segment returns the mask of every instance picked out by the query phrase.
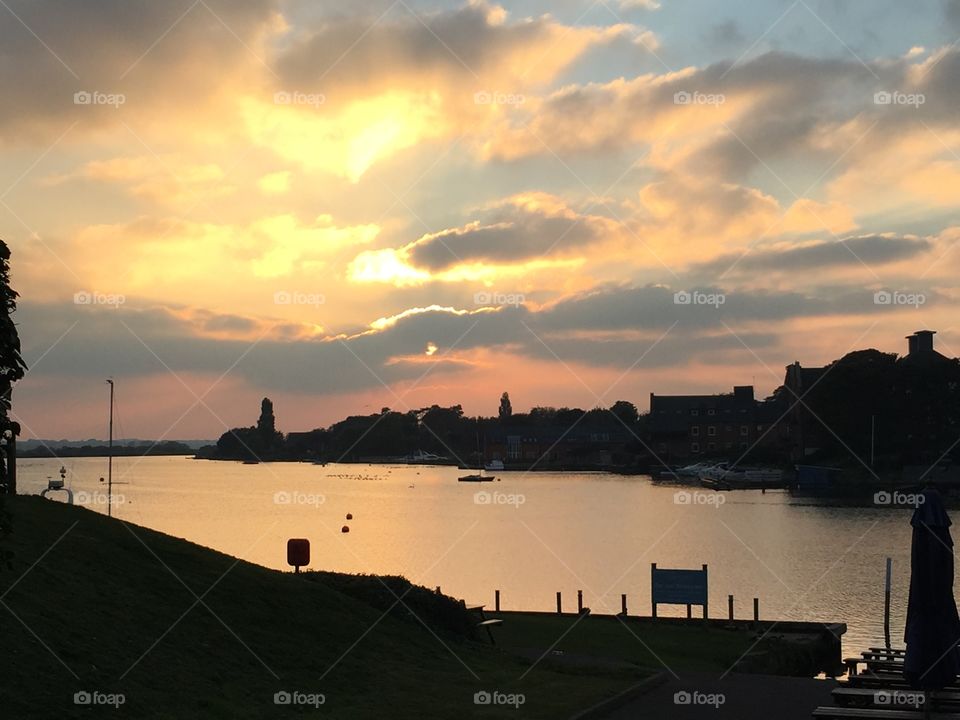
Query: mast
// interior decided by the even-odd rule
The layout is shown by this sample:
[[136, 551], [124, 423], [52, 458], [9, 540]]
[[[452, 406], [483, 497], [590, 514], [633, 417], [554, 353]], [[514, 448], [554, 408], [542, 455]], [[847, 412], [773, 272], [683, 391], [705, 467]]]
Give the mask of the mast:
[[110, 386], [109, 428], [108, 453], [108, 517], [112, 515], [112, 458], [113, 436], [114, 383], [112, 379], [105, 380]]

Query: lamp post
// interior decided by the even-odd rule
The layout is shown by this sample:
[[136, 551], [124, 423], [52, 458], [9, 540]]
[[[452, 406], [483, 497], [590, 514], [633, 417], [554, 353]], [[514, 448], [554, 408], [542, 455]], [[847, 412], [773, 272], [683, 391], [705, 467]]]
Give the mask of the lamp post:
[[113, 435], [113, 417], [114, 395], [114, 383], [111, 378], [106, 380], [110, 387], [110, 401], [109, 424], [108, 457], [108, 517], [112, 516], [112, 457]]

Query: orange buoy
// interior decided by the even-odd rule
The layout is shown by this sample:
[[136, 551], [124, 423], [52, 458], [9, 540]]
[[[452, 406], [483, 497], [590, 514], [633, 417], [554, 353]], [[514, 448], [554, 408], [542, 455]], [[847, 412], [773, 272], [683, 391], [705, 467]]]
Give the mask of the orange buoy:
[[341, 530], [342, 533], [349, 533], [350, 531], [349, 527], [345, 525], [344, 525]]

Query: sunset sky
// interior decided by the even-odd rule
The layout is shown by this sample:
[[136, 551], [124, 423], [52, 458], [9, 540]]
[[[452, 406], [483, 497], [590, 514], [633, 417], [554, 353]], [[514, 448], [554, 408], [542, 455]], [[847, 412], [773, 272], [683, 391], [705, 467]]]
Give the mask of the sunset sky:
[[762, 398], [781, 382], [786, 363], [817, 365], [866, 346], [902, 354], [911, 331], [934, 328], [939, 351], [960, 356], [960, 249], [960, 0], [712, 0], [575, 0], [494, 2], [210, 0], [5, 0], [0, 9], [0, 236], [12, 247], [12, 280], [21, 297], [17, 316], [29, 373], [15, 388], [14, 411], [26, 438], [106, 437], [107, 376], [116, 378], [120, 436], [215, 439], [229, 426], [253, 424], [263, 395], [273, 398], [280, 430], [321, 427], [348, 414], [461, 402], [468, 414], [495, 414], [500, 392], [509, 391], [517, 411], [536, 405], [594, 407], [627, 398], [646, 410], [650, 393], [720, 392], [752, 382]]

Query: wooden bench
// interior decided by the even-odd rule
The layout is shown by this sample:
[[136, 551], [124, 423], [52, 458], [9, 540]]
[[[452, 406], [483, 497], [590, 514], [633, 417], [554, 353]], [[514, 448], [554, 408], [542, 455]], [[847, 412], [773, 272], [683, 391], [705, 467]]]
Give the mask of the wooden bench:
[[878, 687], [872, 688], [851, 688], [842, 686], [835, 688], [832, 693], [835, 704], [846, 707], [874, 707], [884, 709], [916, 709], [923, 706], [925, 702], [930, 702], [932, 707], [960, 705], [960, 693], [953, 691], [942, 691], [926, 697], [922, 691], [905, 688]]
[[850, 675], [855, 675], [859, 674], [859, 665], [865, 665], [868, 671], [885, 671], [889, 672], [902, 673], [904, 665], [903, 661], [891, 660], [884, 660], [862, 657], [857, 658], [851, 657], [843, 658], [843, 662]]

